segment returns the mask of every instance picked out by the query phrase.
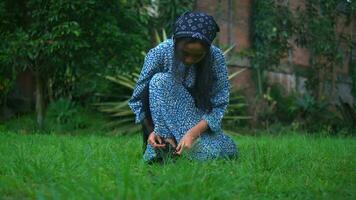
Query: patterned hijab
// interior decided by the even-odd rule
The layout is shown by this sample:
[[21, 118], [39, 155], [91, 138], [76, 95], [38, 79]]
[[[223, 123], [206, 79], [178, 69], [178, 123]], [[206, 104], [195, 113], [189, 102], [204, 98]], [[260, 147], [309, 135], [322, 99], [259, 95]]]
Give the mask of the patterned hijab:
[[188, 12], [183, 13], [176, 21], [174, 25], [173, 34], [173, 38], [189, 37], [198, 39], [203, 41], [210, 45], [216, 36], [216, 33], [220, 31], [220, 29], [213, 17], [205, 13], [199, 12], [192, 12], [188, 11]]

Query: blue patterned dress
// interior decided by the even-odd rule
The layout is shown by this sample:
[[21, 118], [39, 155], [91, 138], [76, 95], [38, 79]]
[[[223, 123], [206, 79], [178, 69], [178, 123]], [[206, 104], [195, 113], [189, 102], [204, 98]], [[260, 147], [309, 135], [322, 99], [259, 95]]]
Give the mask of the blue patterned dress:
[[[211, 102], [213, 106], [211, 113], [206, 113], [195, 106], [193, 98], [188, 90], [194, 86], [195, 80], [195, 66], [188, 67], [182, 63], [178, 65], [178, 69], [173, 69], [173, 63], [174, 45], [172, 39], [167, 39], [152, 49], [147, 53], [141, 73], [134, 89], [133, 94], [129, 102], [129, 106], [136, 115], [135, 122], [140, 123], [146, 116], [147, 109], [150, 110], [154, 126], [154, 132], [164, 138], [174, 138], [178, 142], [188, 130], [195, 126], [199, 121], [203, 119], [207, 122], [209, 127], [195, 142], [192, 148], [185, 154], [190, 158], [196, 160], [205, 160], [213, 158], [235, 156], [237, 153], [236, 145], [230, 137], [224, 134], [221, 128], [221, 122], [229, 100], [229, 92], [230, 86], [224, 56], [220, 49], [211, 44], [210, 50], [213, 61], [213, 72], [216, 78], [213, 87]], [[147, 144], [143, 159], [149, 161], [157, 157], [157, 153], [150, 144]], [[144, 98], [149, 98], [149, 105], [146, 105], [148, 101]], [[178, 72], [178, 76], [172, 74]]]

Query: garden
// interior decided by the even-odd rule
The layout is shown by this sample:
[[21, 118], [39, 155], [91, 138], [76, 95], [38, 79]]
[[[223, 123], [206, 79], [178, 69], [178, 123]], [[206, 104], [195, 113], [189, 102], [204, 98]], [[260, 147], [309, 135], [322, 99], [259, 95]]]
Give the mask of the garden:
[[[195, 0], [110, 0], [106, 1], [90, 0], [86, 1], [0, 0], [0, 131], [0, 199], [356, 199], [356, 139], [356, 2], [352, 0], [285, 1], [265, 0], [249, 1], [248, 14], [239, 14], [239, 8], [247, 4], [242, 0], [211, 1]], [[235, 159], [214, 159], [201, 162], [186, 158], [185, 153], [177, 159], [167, 158], [161, 163], [148, 164], [143, 161], [142, 126], [135, 123], [135, 116], [128, 104], [140, 74], [146, 56], [150, 49], [171, 38], [174, 21], [183, 13], [190, 10], [206, 12], [214, 16], [220, 26], [220, 32], [213, 44], [222, 50], [228, 69], [228, 78], [231, 85], [228, 105], [221, 123], [222, 129], [237, 145], [239, 156]], [[233, 33], [246, 30], [246, 35]]]

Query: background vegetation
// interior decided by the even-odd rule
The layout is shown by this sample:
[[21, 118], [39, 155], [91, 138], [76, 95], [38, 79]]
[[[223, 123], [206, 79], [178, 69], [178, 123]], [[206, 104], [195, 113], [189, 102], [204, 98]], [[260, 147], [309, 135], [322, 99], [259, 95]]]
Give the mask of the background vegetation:
[[[309, 0], [305, 2], [305, 8], [299, 8], [292, 12], [286, 3], [268, 0], [254, 2], [252, 30], [253, 44], [251, 57], [255, 80], [257, 87], [257, 96], [253, 104], [257, 111], [252, 120], [266, 128], [271, 124], [293, 124], [306, 131], [315, 132], [322, 129], [328, 129], [332, 135], [343, 130], [354, 132], [354, 123], [350, 121], [355, 118], [355, 105], [346, 102], [337, 95], [337, 82], [343, 79], [346, 75], [340, 73], [340, 69], [344, 64], [344, 49], [348, 52], [355, 51], [356, 41], [353, 34], [345, 31], [356, 16], [356, 1], [341, 1], [335, 0], [319, 1]], [[277, 85], [272, 86], [267, 83], [267, 71], [288, 72], [306, 78], [306, 91], [302, 92], [298, 91], [288, 95]], [[294, 46], [307, 48], [310, 52], [310, 66], [305, 70], [301, 70], [296, 66], [281, 67], [281, 59], [288, 58], [290, 52]], [[354, 74], [354, 61], [351, 56], [350, 61], [346, 61], [350, 67], [350, 78], [353, 85], [356, 81]], [[346, 121], [351, 123], [342, 123]]]
[[[0, 199], [99, 199], [291, 199], [355, 199], [356, 193], [355, 161], [356, 147], [354, 138], [356, 126], [356, 106], [335, 96], [338, 81], [343, 78], [351, 80], [351, 95], [356, 98], [356, 61], [351, 57], [349, 62], [350, 72], [344, 76], [338, 78], [338, 71], [344, 59], [341, 49], [355, 52], [356, 46], [354, 35], [348, 35], [343, 27], [348, 27], [356, 17], [356, 2], [349, 0], [306, 0], [305, 9], [290, 10], [286, 1], [264, 0], [253, 1], [252, 24], [252, 47], [245, 52], [250, 59], [257, 93], [252, 99], [244, 96], [242, 91], [233, 89], [223, 123], [224, 131], [234, 139], [239, 149], [239, 158], [235, 160], [213, 160], [203, 163], [190, 161], [186, 159], [165, 160], [164, 165], [146, 165], [141, 158], [141, 127], [133, 125], [134, 117], [127, 104], [144, 59], [145, 52], [156, 44], [170, 36], [173, 22], [182, 12], [194, 9], [195, 0], [85, 0], [0, 0]], [[271, 71], [280, 72], [285, 70], [307, 79], [305, 92], [286, 93], [281, 86], [268, 84], [267, 73]], [[293, 46], [304, 47], [311, 52], [309, 70], [301, 70], [296, 66], [281, 67], [281, 60], [287, 57]], [[243, 70], [229, 74], [229, 79], [243, 75]], [[227, 56], [233, 47], [221, 47]], [[26, 97], [23, 86], [30, 92]]]
[[[110, 127], [126, 129], [128, 133], [136, 132], [140, 127], [132, 128], [133, 116], [126, 105], [143, 61], [145, 51], [170, 36], [172, 25], [176, 17], [187, 10], [192, 10], [195, 4], [194, 0], [176, 1], [167, 0], [153, 1], [149, 0], [139, 1], [116, 0], [103, 2], [94, 0], [86, 1], [44, 1], [40, 0], [22, 1], [12, 1], [2, 0], [0, 4], [0, 36], [2, 40], [0, 62], [0, 106], [3, 110], [2, 115], [18, 116], [35, 111], [37, 127], [46, 131], [45, 118], [51, 124], [53, 120], [61, 125], [71, 121], [71, 115], [86, 110], [90, 113], [95, 113], [97, 108], [107, 114]], [[345, 44], [352, 51], [355, 47], [355, 37], [338, 30], [336, 26], [347, 27], [356, 16], [355, 2], [330, 0], [326, 1], [306, 1], [305, 8], [292, 12], [286, 4], [272, 0], [257, 1], [253, 4], [252, 31], [253, 47], [248, 51], [252, 62], [253, 75], [257, 88], [256, 98], [247, 104], [240, 92], [233, 93], [230, 109], [226, 114], [224, 126], [230, 130], [236, 130], [236, 126], [269, 129], [274, 126], [290, 126], [296, 129], [314, 132], [326, 129], [332, 134], [350, 132], [354, 132], [355, 106], [342, 101], [335, 105], [338, 67], [344, 59], [340, 47]], [[288, 70], [307, 78], [306, 93], [292, 93], [288, 97], [280, 87], [269, 85], [266, 76], [269, 71], [282, 71], [287, 69], [280, 67], [280, 60], [288, 56], [291, 49], [295, 45], [309, 49], [311, 53], [311, 65], [308, 70], [300, 71], [296, 66], [289, 66]], [[15, 95], [18, 88], [18, 78], [21, 73], [26, 73], [33, 78], [34, 101], [30, 102], [30, 109], [22, 109], [20, 105], [25, 103]], [[350, 59], [350, 76], [353, 86], [352, 93], [355, 97], [355, 61]], [[79, 129], [84, 126], [79, 122], [69, 126], [68, 130]], [[246, 106], [256, 109], [252, 114]], [[5, 113], [10, 108], [14, 113]]]

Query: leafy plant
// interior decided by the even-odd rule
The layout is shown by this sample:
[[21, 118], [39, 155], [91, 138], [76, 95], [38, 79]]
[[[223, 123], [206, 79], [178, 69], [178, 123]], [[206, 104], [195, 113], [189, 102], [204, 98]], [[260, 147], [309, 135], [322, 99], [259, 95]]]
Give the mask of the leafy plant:
[[288, 7], [277, 4], [275, 0], [265, 0], [263, 1], [258, 1], [254, 2], [252, 22], [253, 54], [251, 61], [253, 69], [254, 77], [257, 87], [257, 91], [258, 95], [263, 95], [267, 89], [266, 84], [265, 71], [278, 68], [281, 59], [287, 56], [288, 51], [290, 48], [290, 44], [289, 39], [293, 36], [294, 30], [294, 26], [291, 13]]
[[[137, 66], [131, 72], [127, 73], [120, 73], [115, 76], [106, 76], [98, 75], [115, 84], [122, 89], [120, 94], [117, 98], [119, 99], [115, 101], [97, 103], [93, 104], [98, 108], [99, 111], [109, 114], [109, 116], [114, 119], [106, 125], [112, 127], [120, 127], [122, 134], [134, 133], [140, 130], [142, 128], [135, 124], [134, 121], [135, 117], [128, 104], [130, 98], [139, 76], [141, 67]], [[167, 39], [166, 31], [163, 28], [161, 37], [156, 30], [155, 33], [156, 45], [163, 41]], [[146, 56], [146, 53], [142, 51], [142, 55]]]
[[246, 116], [246, 110], [248, 105], [244, 97], [244, 96], [241, 95], [240, 91], [233, 91], [230, 95], [229, 104], [225, 113], [223, 120], [224, 129], [230, 129], [226, 131], [229, 132], [233, 131], [236, 127], [236, 126], [240, 126], [243, 125], [243, 122], [252, 118], [250, 116]]
[[97, 106], [99, 111], [109, 114], [109, 116], [113, 118], [112, 122], [107, 123], [107, 126], [112, 127], [120, 127], [122, 133], [133, 133], [140, 130], [140, 126], [135, 125], [134, 120], [135, 117], [133, 112], [131, 110], [128, 105], [129, 100], [135, 86], [137, 80], [139, 76], [139, 68], [135, 68], [135, 71], [127, 74], [120, 74], [116, 76], [102, 76], [107, 80], [115, 84], [121, 88], [126, 89], [125, 92], [120, 94], [117, 101], [97, 103], [93, 104]]
[[[15, 68], [17, 72], [27, 69], [34, 74], [36, 87], [36, 104], [37, 122], [40, 129], [43, 125], [47, 93], [50, 100], [65, 97], [72, 99], [76, 90], [78, 82], [88, 80], [83, 78], [99, 72], [125, 70], [138, 63], [140, 59], [139, 53], [142, 47], [149, 45], [145, 38], [149, 35], [145, 28], [147, 21], [142, 20], [142, 16], [136, 18], [138, 13], [135, 7], [131, 7], [133, 1], [100, 1], [96, 0], [86, 1], [45, 1], [41, 0], [13, 1], [6, 0], [0, 3], [0, 38], [2, 42], [0, 49], [2, 53], [0, 59], [0, 67]], [[124, 45], [126, 47], [125, 51], [120, 51]], [[77, 96], [84, 97], [83, 93]]]
[[259, 121], [263, 126], [269, 130], [271, 127], [288, 126], [295, 130], [302, 129], [307, 131], [316, 132], [326, 128], [332, 128], [336, 122], [335, 114], [332, 111], [330, 105], [326, 99], [322, 101], [316, 101], [316, 99], [308, 93], [303, 94], [295, 92], [286, 94], [282, 86], [276, 84], [268, 87], [267, 92], [263, 97], [263, 101], [264, 109], [259, 109]]
[[150, 23], [154, 25], [151, 27], [155, 27], [159, 29], [163, 29], [167, 31], [169, 34], [172, 30], [172, 24], [175, 22], [176, 18], [186, 11], [192, 11], [196, 0], [160, 0], [158, 1], [147, 1], [150, 3], [146, 3], [146, 8], [150, 8]]
[[337, 125], [341, 126], [338, 128], [345, 128], [351, 130], [348, 132], [352, 133], [356, 133], [354, 132], [356, 129], [356, 104], [354, 103], [353, 105], [347, 102], [345, 102], [341, 99], [339, 99], [340, 104], [339, 104], [336, 106], [338, 110], [338, 120], [339, 118]]
[[[237, 126], [242, 124], [244, 120], [245, 121], [251, 119], [251, 117], [250, 116], [246, 116], [246, 109], [248, 105], [245, 100], [244, 96], [242, 96], [240, 91], [235, 89], [234, 87], [231, 88], [232, 92], [230, 94], [229, 104], [225, 113], [222, 124], [223, 123], [228, 129], [233, 129]], [[237, 71], [231, 74], [229, 74], [228, 79], [230, 80], [239, 75], [246, 70], [246, 68]], [[233, 48], [235, 46], [231, 46], [226, 50], [224, 52], [225, 57]], [[228, 131], [226, 130], [224, 131], [231, 132], [231, 130]]]
[[4, 77], [0, 75], [0, 106], [4, 106], [6, 105], [7, 95], [13, 84], [13, 80], [10, 79], [6, 77]]
[[46, 124], [50, 130], [65, 131], [71, 131], [77, 129], [81, 129], [85, 128], [89, 126], [88, 122], [84, 113], [85, 112], [83, 108], [79, 106], [67, 99], [61, 98], [57, 100], [50, 103], [47, 110], [47, 121], [51, 123]]
[[[331, 99], [336, 95], [336, 86], [338, 73], [338, 69], [344, 60], [342, 52], [342, 44], [352, 44], [352, 33], [348, 33], [345, 31], [347, 26], [352, 26], [351, 19], [355, 17], [355, 1], [347, 1], [327, 0], [321, 1], [307, 0], [305, 3], [306, 8], [298, 12], [298, 16], [296, 22], [298, 28], [296, 32], [297, 40], [297, 44], [308, 49], [310, 53], [310, 66], [307, 75], [306, 87], [317, 100], [327, 97]], [[331, 89], [326, 87], [326, 83], [330, 83]]]

